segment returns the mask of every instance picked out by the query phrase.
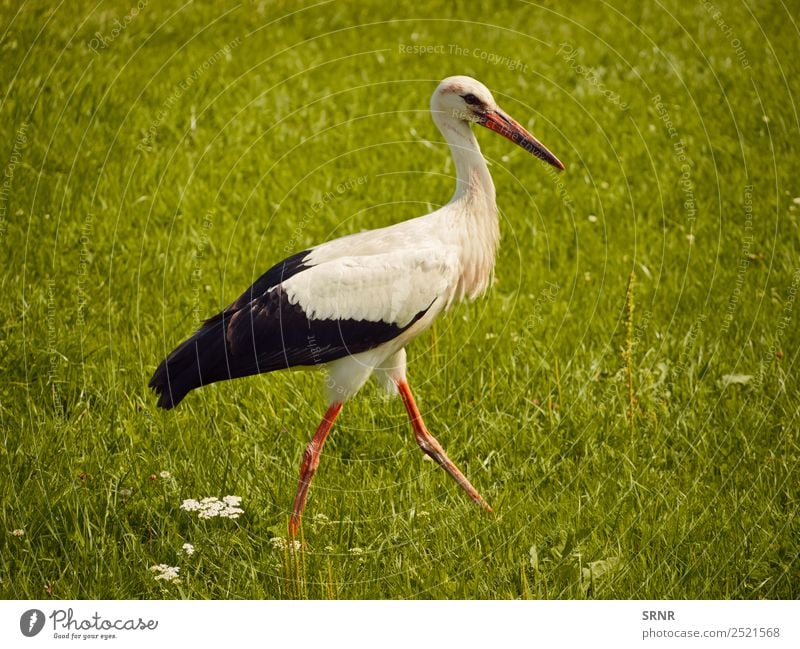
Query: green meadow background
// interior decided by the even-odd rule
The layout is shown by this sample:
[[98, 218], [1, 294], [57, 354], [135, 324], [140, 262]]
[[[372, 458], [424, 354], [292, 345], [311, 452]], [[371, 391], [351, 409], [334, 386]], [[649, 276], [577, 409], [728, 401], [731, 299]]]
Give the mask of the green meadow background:
[[[339, 2], [4, 2], [0, 3], [0, 542], [0, 597], [15, 598], [796, 598], [800, 595], [798, 334], [800, 301], [797, 3], [763, 2]], [[343, 410], [323, 455], [306, 510], [303, 550], [286, 549], [286, 529], [302, 453], [325, 409], [320, 373], [280, 373], [205, 387], [171, 412], [158, 411], [146, 383], [165, 354], [275, 262], [318, 241], [411, 218], [446, 203], [455, 187], [451, 157], [427, 110], [437, 81], [452, 74], [471, 74], [491, 87], [499, 104], [531, 130], [567, 165], [561, 175], [486, 130], [477, 133], [497, 187], [502, 236], [494, 285], [483, 299], [457, 306], [409, 348], [409, 378], [430, 429], [497, 512], [479, 511], [438, 467], [422, 459], [401, 406], [370, 385]], [[184, 499], [241, 495], [242, 517], [204, 520], [179, 508]], [[179, 568], [179, 580], [156, 579], [158, 563]]]

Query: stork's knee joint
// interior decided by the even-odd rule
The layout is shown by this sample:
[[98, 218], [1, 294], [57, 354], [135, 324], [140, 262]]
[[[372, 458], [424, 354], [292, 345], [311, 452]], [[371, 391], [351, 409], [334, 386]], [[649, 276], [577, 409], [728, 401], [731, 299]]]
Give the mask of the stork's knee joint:
[[315, 468], [318, 463], [319, 459], [319, 455], [316, 444], [313, 441], [309, 443], [304, 452], [302, 461], [304, 465], [313, 467], [311, 469]]
[[427, 438], [421, 436], [417, 436], [416, 441], [418, 445], [422, 451], [429, 455], [435, 455], [436, 451], [435, 445], [430, 442]]

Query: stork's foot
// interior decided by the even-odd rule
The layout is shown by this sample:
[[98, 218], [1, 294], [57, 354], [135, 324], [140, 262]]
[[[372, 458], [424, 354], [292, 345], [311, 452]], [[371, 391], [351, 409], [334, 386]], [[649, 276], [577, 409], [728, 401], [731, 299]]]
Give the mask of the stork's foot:
[[420, 448], [440, 466], [466, 491], [470, 498], [488, 512], [494, 512], [491, 507], [469, 481], [449, 458], [440, 444], [429, 432], [426, 428], [409, 387], [406, 382], [398, 382], [398, 389], [408, 413], [415, 435], [416, 441]]
[[491, 507], [458, 468], [449, 458], [439, 443], [424, 427], [422, 431], [415, 430], [415, 439], [420, 448], [440, 466], [466, 491], [470, 498], [488, 512], [492, 513], [493, 509]]
[[305, 506], [311, 481], [319, 465], [320, 455], [334, 422], [342, 407], [342, 403], [333, 403], [329, 407], [313, 438], [306, 448], [301, 465], [300, 474], [292, 515], [288, 527], [289, 538], [294, 539], [299, 533], [303, 511]]

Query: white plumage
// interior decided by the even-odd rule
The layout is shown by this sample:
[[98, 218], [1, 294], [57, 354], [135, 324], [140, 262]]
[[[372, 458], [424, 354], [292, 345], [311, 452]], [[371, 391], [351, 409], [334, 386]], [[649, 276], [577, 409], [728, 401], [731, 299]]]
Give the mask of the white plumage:
[[380, 321], [406, 327], [420, 311], [428, 309], [438, 300], [445, 307], [449, 302], [459, 275], [459, 259], [457, 249], [453, 246], [402, 250], [364, 256], [347, 256], [322, 263], [294, 276], [282, 283], [290, 302], [299, 305], [311, 319], [346, 319]]
[[290, 367], [327, 364], [329, 408], [304, 457], [289, 533], [297, 534], [308, 490], [323, 444], [344, 401], [351, 398], [373, 374], [390, 392], [401, 394], [419, 445], [457, 481], [477, 503], [490, 508], [426, 429], [406, 382], [406, 344], [427, 329], [439, 315], [460, 299], [477, 297], [489, 287], [499, 238], [495, 188], [470, 124], [476, 123], [495, 131], [561, 170], [564, 166], [541, 143], [497, 106], [487, 87], [472, 78], [459, 76], [442, 80], [430, 100], [433, 119], [448, 142], [456, 167], [456, 189], [451, 200], [434, 213], [381, 229], [351, 235], [316, 246], [273, 267], [225, 311], [211, 319], [162, 363], [151, 381], [162, 407], [174, 407], [190, 390], [211, 382]]

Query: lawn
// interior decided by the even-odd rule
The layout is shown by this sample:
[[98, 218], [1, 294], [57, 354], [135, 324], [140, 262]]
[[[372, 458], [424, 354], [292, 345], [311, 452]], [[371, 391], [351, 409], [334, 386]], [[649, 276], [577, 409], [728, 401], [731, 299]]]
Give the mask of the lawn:
[[[800, 380], [800, 276], [797, 11], [781, 3], [681, 2], [473, 3], [293, 2], [187, 3], [124, 0], [98, 3], [4, 2], [0, 8], [0, 368], [0, 598], [800, 598]], [[275, 262], [316, 242], [417, 216], [447, 202], [454, 188], [454, 165], [428, 113], [429, 97], [441, 77], [468, 73], [490, 86], [501, 106], [534, 132], [568, 167], [561, 175], [485, 129], [477, 134], [497, 187], [502, 237], [493, 287], [483, 298], [456, 306], [408, 348], [410, 381], [429, 427], [497, 513], [484, 514], [417, 448], [401, 404], [370, 385], [345, 407], [326, 446], [306, 509], [303, 551], [287, 549], [286, 532], [302, 453], [325, 409], [321, 373], [278, 373], [204, 387], [171, 412], [159, 411], [146, 384], [161, 358]], [[240, 495], [242, 515], [204, 519], [180, 507], [184, 500]], [[158, 579], [158, 564], [179, 568], [179, 580]]]

